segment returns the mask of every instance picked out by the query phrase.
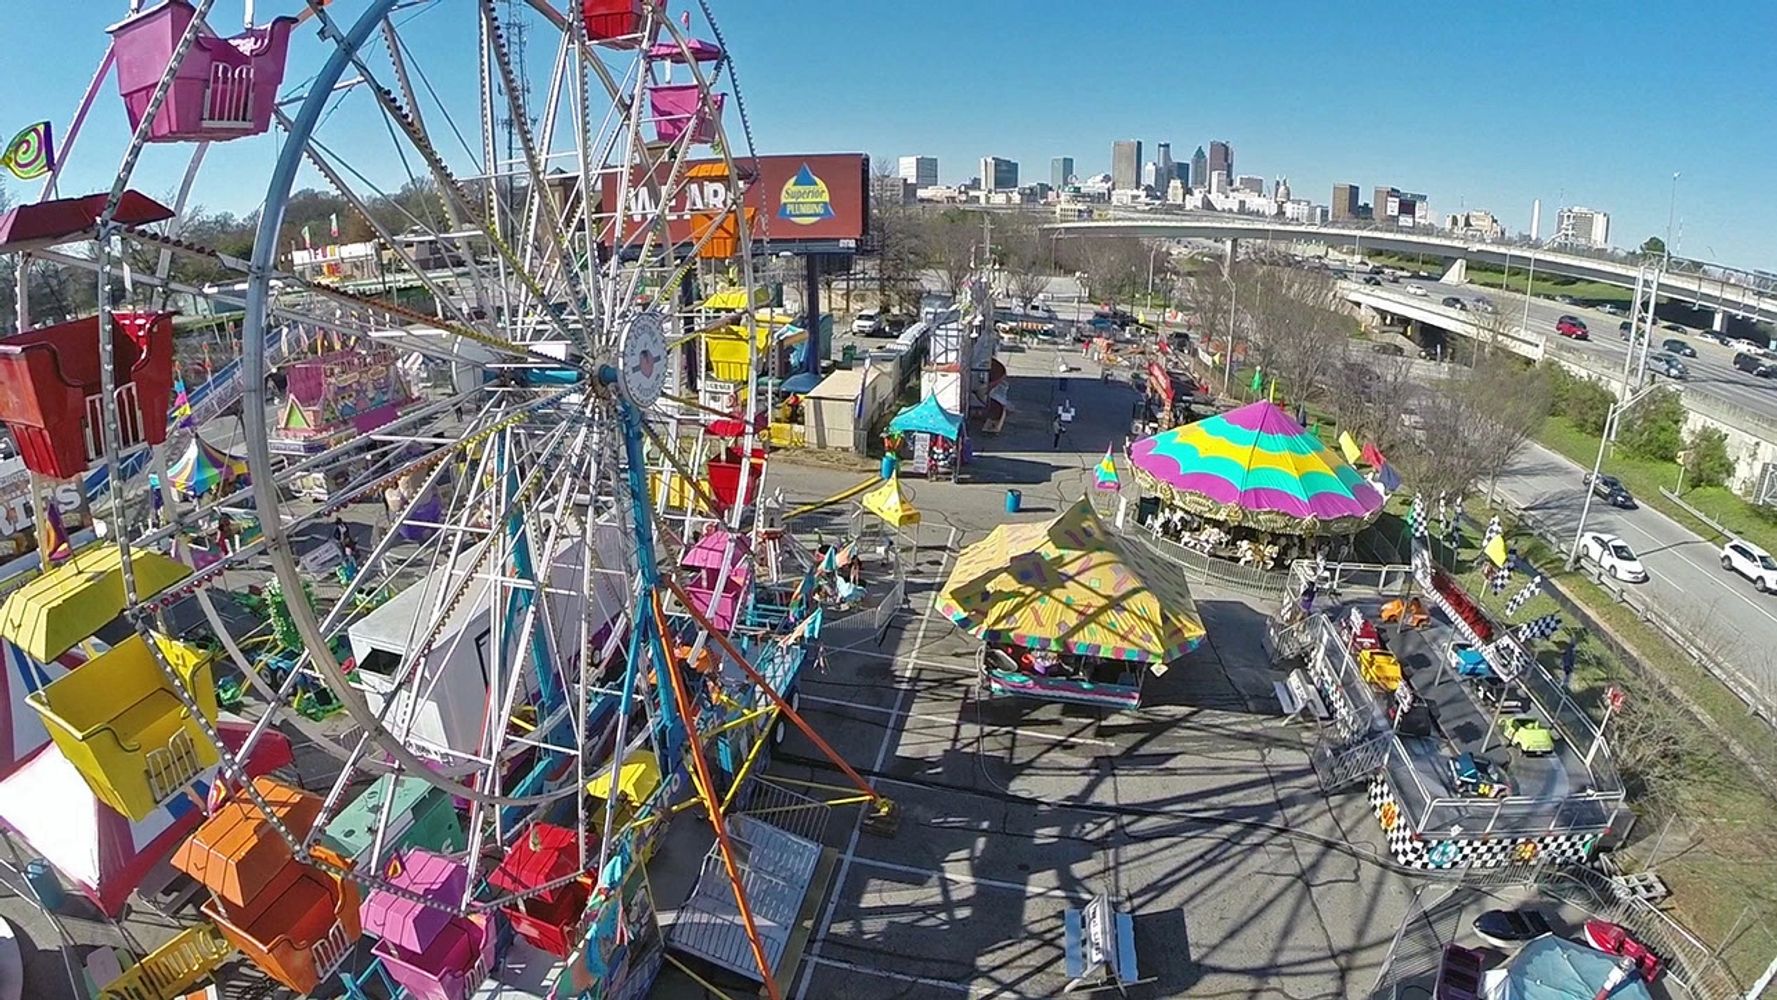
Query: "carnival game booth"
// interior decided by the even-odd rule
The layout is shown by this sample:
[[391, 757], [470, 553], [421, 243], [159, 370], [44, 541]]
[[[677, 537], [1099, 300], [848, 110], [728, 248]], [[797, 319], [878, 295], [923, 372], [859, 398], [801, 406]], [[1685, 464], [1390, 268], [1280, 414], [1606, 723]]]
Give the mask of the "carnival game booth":
[[[1328, 712], [1317, 726], [1312, 762], [1324, 790], [1363, 787], [1392, 857], [1403, 867], [1421, 870], [1496, 867], [1544, 861], [1582, 864], [1626, 827], [1625, 792], [1608, 742], [1516, 635], [1517, 629], [1459, 609], [1479, 607], [1417, 556], [1413, 567], [1296, 562], [1272, 647], [1278, 657], [1302, 657], [1304, 677]], [[1543, 747], [1512, 746], [1505, 725], [1524, 718], [1548, 729], [1553, 740]], [[1419, 627], [1388, 618], [1406, 591], [1433, 611]], [[1300, 595], [1311, 579], [1337, 598], [1307, 618], [1300, 617]], [[1462, 655], [1479, 649], [1479, 661]]]
[[[393, 421], [413, 399], [394, 351], [377, 348], [333, 351], [288, 364], [285, 369], [288, 392], [269, 443], [275, 453], [302, 456], [314, 455]], [[295, 483], [298, 490], [318, 498], [328, 498], [347, 486], [362, 464], [345, 462], [333, 464], [326, 473], [302, 474]]]
[[922, 475], [932, 478], [948, 473], [953, 480], [958, 476], [965, 452], [966, 432], [961, 415], [948, 411], [934, 395], [928, 395], [918, 403], [901, 411], [892, 418], [888, 426], [888, 434], [900, 442], [896, 449], [902, 471], [912, 475]]
[[1147, 548], [1123, 542], [1103, 524], [1088, 500], [1082, 499], [1050, 522], [1001, 525], [961, 553], [938, 599], [940, 611], [983, 642], [980, 663], [983, 687], [991, 695], [1015, 695], [1125, 709], [1139, 705], [1144, 675], [1162, 675], [1206, 635], [1181, 572], [1149, 554]]
[[1267, 569], [1279, 567], [1333, 540], [1351, 536], [1380, 516], [1384, 497], [1344, 460], [1275, 405], [1263, 400], [1145, 438], [1132, 445], [1128, 458], [1138, 480], [1156, 499], [1142, 506], [1140, 518], [1157, 533], [1213, 556]]

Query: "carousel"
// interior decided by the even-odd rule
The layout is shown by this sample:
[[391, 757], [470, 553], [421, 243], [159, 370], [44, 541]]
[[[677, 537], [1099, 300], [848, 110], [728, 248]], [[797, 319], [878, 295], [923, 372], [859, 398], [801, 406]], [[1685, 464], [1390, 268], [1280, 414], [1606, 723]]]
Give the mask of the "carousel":
[[1380, 515], [1384, 497], [1350, 465], [1274, 404], [1263, 400], [1145, 438], [1132, 445], [1128, 459], [1138, 482], [1149, 492], [1138, 507], [1138, 519], [1157, 533], [1209, 555], [1267, 569], [1326, 552], [1328, 546], [1339, 547]]
[[1002, 525], [961, 553], [939, 599], [940, 611], [981, 640], [980, 673], [984, 693], [1128, 709], [1139, 705], [1144, 676], [1161, 675], [1202, 641], [1205, 632], [1182, 574], [1139, 546], [1122, 543], [1084, 498], [1051, 521]]

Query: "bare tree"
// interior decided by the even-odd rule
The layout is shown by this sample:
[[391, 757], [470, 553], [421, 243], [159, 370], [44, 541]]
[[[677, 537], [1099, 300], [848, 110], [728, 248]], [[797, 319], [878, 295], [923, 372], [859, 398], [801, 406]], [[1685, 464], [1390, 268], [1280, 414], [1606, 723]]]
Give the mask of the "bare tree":
[[1335, 285], [1323, 275], [1282, 267], [1258, 267], [1235, 272], [1236, 291], [1249, 326], [1255, 359], [1269, 377], [1280, 380], [1284, 391], [1301, 400], [1321, 397], [1333, 372], [1345, 361], [1353, 321], [1339, 310]]
[[[918, 283], [919, 219], [915, 211], [899, 201], [872, 197], [871, 237], [876, 249], [874, 257], [877, 297], [880, 308], [890, 311], [911, 309], [916, 304]], [[876, 166], [872, 191], [882, 191], [898, 178], [885, 164]]]
[[1142, 288], [1145, 281], [1148, 251], [1140, 240], [1129, 237], [1093, 237], [1069, 241], [1064, 248], [1064, 257], [1071, 269], [1084, 274], [1087, 294], [1098, 302], [1109, 303], [1131, 300]]
[[976, 265], [976, 245], [978, 226], [974, 214], [958, 210], [949, 210], [921, 216], [919, 228], [919, 261], [936, 275], [942, 291], [954, 297], [960, 296]]
[[1501, 472], [1550, 414], [1554, 394], [1544, 371], [1522, 363], [1506, 352], [1491, 352], [1478, 358], [1466, 378], [1448, 380], [1447, 389], [1455, 398], [1464, 419], [1462, 435], [1474, 451], [1479, 473], [1476, 482], [1485, 479], [1490, 496]]
[[1005, 279], [1005, 293], [1016, 301], [1022, 303], [1032, 301], [1046, 290], [1052, 272], [1052, 238], [1045, 237], [1032, 217], [1012, 214], [1004, 218], [995, 230], [996, 257]]

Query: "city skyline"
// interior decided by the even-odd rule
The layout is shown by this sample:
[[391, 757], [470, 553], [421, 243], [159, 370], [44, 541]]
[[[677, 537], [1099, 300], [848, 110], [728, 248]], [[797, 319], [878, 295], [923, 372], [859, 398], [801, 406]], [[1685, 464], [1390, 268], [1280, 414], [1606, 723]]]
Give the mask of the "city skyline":
[[[1315, 5], [1289, 0], [1267, 7], [1268, 30], [1211, 25], [1185, 5], [1149, 4], [1133, 17], [1086, 17], [1058, 0], [1030, 0], [1018, 10], [1019, 32], [1006, 32], [994, 9], [908, 0], [897, 19], [803, 0], [783, 0], [768, 19], [716, 3], [739, 72], [751, 131], [761, 153], [861, 150], [891, 169], [906, 150], [937, 156], [946, 182], [965, 178], [984, 154], [1045, 166], [1054, 156], [1074, 156], [1078, 176], [1110, 171], [1108, 143], [1120, 137], [1172, 142], [1175, 160], [1216, 136], [1236, 145], [1236, 169], [1268, 177], [1281, 174], [1318, 203], [1341, 181], [1367, 192], [1380, 183], [1428, 193], [1439, 215], [1484, 207], [1514, 232], [1529, 230], [1531, 204], [1592, 206], [1610, 214], [1612, 241], [1626, 247], [1665, 233], [1670, 210], [1676, 249], [1687, 255], [1777, 272], [1777, 207], [1766, 191], [1777, 162], [1777, 141], [1765, 114], [1777, 89], [1777, 64], [1752, 54], [1753, 41], [1777, 35], [1777, 6], [1748, 4], [1704, 18], [1653, 17], [1649, 7], [1599, 19], [1581, 6], [1458, 8], [1417, 25], [1410, 42], [1388, 47], [1394, 76], [1425, 81], [1370, 100], [1350, 54], [1377, 48], [1373, 28], [1399, 11], [1370, 3], [1329, 18]], [[32, 84], [7, 104], [15, 128], [46, 118], [64, 127], [98, 64], [121, 6], [21, 0], [11, 52], [14, 74]], [[264, 143], [223, 143], [209, 152], [195, 200], [210, 210], [250, 213], [263, 196], [269, 155]], [[115, 145], [123, 125], [110, 83], [68, 170], [68, 187], [101, 190], [115, 173], [116, 159], [96, 154]], [[953, 64], [955, 73], [876, 77], [859, 68], [855, 42], [859, 39]], [[1217, 94], [1183, 106], [1155, 95], [1152, 66], [1189, 65], [1197, 79], [1218, 80]], [[1117, 51], [1118, 59], [1090, 74], [1059, 74], [1032, 52]], [[163, 193], [177, 188], [184, 161], [153, 155], [142, 164], [141, 187]], [[314, 71], [316, 47], [309, 31], [294, 51], [287, 90]], [[1637, 88], [1622, 69], [1633, 61], [1665, 65], [1660, 87]], [[433, 79], [456, 107], [475, 107], [474, 80]], [[376, 180], [395, 188], [406, 179], [398, 163]], [[1670, 59], [1674, 52], [1718, 52], [1717, 59]], [[58, 44], [26, 44], [25, 28]], [[935, 44], [928, 29], [937, 22], [949, 28]], [[731, 100], [728, 129], [739, 131]], [[31, 190], [6, 179], [11, 194]], [[364, 142], [387, 142], [368, 130]]]

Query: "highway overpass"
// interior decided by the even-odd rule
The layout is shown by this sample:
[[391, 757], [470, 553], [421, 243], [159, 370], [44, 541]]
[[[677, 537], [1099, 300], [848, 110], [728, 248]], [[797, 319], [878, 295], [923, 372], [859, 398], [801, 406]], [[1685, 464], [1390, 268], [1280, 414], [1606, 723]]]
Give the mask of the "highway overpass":
[[[1297, 240], [1468, 260], [1504, 268], [1508, 260], [1522, 270], [1533, 256], [1538, 271], [1633, 288], [1640, 270], [1635, 264], [1558, 251], [1479, 242], [1441, 233], [1318, 225], [1237, 216], [1225, 213], [1171, 214], [1051, 223], [1044, 230], [1060, 237], [1099, 236], [1131, 236], [1143, 238], [1192, 238], [1212, 240]], [[1662, 277], [1660, 292], [1663, 297], [1768, 322], [1777, 322], [1777, 294], [1764, 292], [1715, 277], [1686, 273], [1669, 273]]]

